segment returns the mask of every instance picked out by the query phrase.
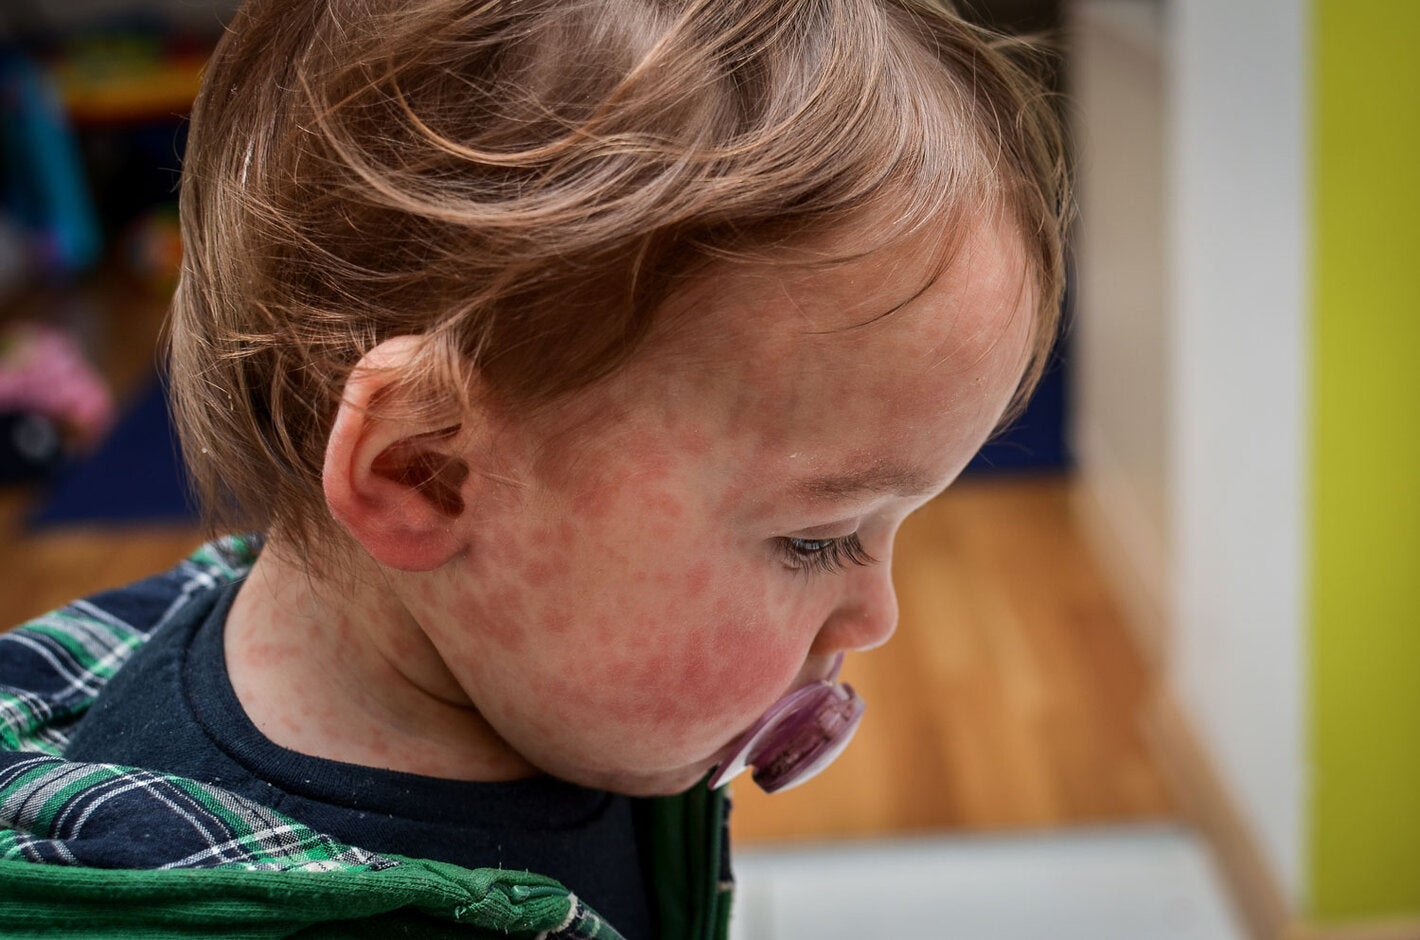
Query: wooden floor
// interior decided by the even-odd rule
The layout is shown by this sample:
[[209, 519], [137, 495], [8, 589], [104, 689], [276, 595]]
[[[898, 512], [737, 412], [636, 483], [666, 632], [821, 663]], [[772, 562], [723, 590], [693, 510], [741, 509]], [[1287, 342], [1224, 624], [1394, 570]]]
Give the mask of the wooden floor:
[[[843, 674], [867, 700], [868, 711], [855, 742], [831, 770], [796, 790], [766, 798], [747, 781], [737, 784], [734, 829], [740, 843], [963, 830], [982, 831], [1172, 817], [1176, 814], [1139, 732], [1138, 717], [1148, 686], [1145, 670], [1081, 540], [1070, 506], [1070, 483], [1064, 478], [999, 478], [961, 482], [906, 523], [895, 552], [902, 617], [897, 634], [886, 647], [849, 659]], [[195, 529], [166, 528], [23, 531], [22, 518], [37, 492], [0, 489], [0, 629], [87, 593], [121, 584], [169, 566], [201, 540]], [[152, 363], [162, 306], [135, 294], [101, 299], [122, 317], [103, 345], [102, 368], [126, 399]]]

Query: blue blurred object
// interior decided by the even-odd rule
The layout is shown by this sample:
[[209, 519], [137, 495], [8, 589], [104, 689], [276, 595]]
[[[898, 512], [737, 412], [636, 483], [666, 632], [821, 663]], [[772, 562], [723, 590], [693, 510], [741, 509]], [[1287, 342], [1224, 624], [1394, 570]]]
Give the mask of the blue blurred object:
[[1060, 473], [1072, 469], [1073, 457], [1068, 446], [1067, 429], [1069, 411], [1068, 378], [1071, 361], [1071, 330], [1076, 292], [1076, 268], [1067, 242], [1065, 257], [1065, 284], [1057, 342], [1048, 365], [1025, 411], [1004, 431], [985, 446], [966, 468], [965, 475], [983, 475], [996, 472], [1039, 471]]
[[31, 527], [40, 528], [73, 524], [195, 523], [197, 516], [186, 499], [187, 484], [161, 383], [155, 380], [119, 422], [96, 454], [60, 472], [41, 509], [27, 521]]
[[968, 465], [965, 474], [975, 476], [1004, 472], [1038, 471], [1047, 472], [1062, 472], [1071, 468], [1072, 460], [1066, 440], [1066, 376], [1068, 360], [1057, 357], [1043, 377], [1025, 412], [1002, 433], [987, 444]]
[[0, 168], [0, 201], [5, 211], [28, 235], [37, 249], [35, 261], [46, 274], [69, 275], [87, 270], [98, 259], [102, 245], [100, 226], [87, 183], [79, 150], [52, 82], [38, 65], [13, 49], [0, 49], [0, 104], [3, 108], [3, 119], [0, 123]]

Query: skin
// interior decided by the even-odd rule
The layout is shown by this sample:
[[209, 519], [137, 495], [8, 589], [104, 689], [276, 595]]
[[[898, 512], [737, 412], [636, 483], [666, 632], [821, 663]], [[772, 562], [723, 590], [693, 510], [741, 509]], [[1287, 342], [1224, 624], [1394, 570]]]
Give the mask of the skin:
[[[992, 220], [967, 234], [944, 269], [926, 240], [896, 240], [845, 266], [779, 264], [714, 270], [668, 301], [666, 326], [623, 371], [534, 422], [484, 406], [443, 439], [416, 423], [381, 419], [363, 408], [415, 348], [406, 338], [378, 347], [354, 374], [326, 456], [326, 493], [333, 514], [360, 549], [338, 584], [314, 578], [274, 540], [237, 596], [225, 640], [232, 685], [255, 725], [280, 745], [316, 756], [455, 779], [508, 780], [544, 772], [578, 783], [638, 795], [675, 792], [692, 785], [777, 698], [828, 673], [835, 653], [871, 649], [890, 638], [898, 613], [889, 571], [893, 538], [902, 520], [952, 481], [996, 426], [1027, 361], [1032, 307], [1019, 239]], [[432, 453], [461, 467], [440, 499], [409, 485]], [[810, 249], [862, 248], [860, 231], [812, 243]], [[864, 565], [836, 556], [852, 536], [872, 559]]]

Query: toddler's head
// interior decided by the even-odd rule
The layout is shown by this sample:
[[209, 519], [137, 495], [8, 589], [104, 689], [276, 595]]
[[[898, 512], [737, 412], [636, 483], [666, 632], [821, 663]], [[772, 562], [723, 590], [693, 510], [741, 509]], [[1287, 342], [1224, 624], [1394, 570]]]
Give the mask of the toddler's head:
[[306, 561], [315, 578], [342, 582], [349, 604], [415, 628], [404, 654], [481, 714], [497, 739], [531, 768], [632, 793], [683, 788], [779, 694], [825, 674], [836, 653], [883, 642], [896, 619], [887, 562], [901, 519], [947, 485], [1037, 376], [1054, 334], [1061, 289], [1062, 157], [1056, 121], [1042, 91], [998, 41], [925, 0], [258, 0], [240, 12], [212, 60], [194, 116], [183, 186], [184, 268], [174, 307], [170, 368], [186, 457], [207, 510], [218, 523], [267, 530], [273, 551]]

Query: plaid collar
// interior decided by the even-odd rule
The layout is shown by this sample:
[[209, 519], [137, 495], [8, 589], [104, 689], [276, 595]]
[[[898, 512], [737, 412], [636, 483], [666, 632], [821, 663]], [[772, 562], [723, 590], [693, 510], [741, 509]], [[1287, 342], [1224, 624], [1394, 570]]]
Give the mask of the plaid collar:
[[120, 667], [188, 602], [246, 576], [260, 548], [259, 538], [236, 536], [209, 542], [173, 569], [123, 592], [139, 604], [117, 608], [100, 595], [44, 615], [0, 637], [0, 923], [71, 924], [77, 935], [90, 929], [117, 936], [209, 936], [224, 923], [250, 924], [253, 936], [282, 936], [315, 923], [374, 919], [393, 931], [405, 917], [424, 918], [420, 935], [442, 935], [426, 923], [431, 915], [455, 936], [477, 927], [531, 937], [602, 940], [621, 936], [557, 881], [530, 873], [465, 869], [444, 863], [377, 854], [341, 842], [241, 796], [195, 780], [112, 765], [72, 762], [61, 757], [72, 730]]

